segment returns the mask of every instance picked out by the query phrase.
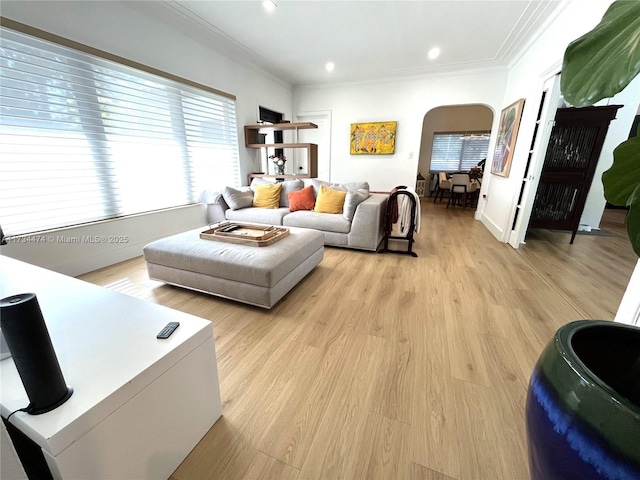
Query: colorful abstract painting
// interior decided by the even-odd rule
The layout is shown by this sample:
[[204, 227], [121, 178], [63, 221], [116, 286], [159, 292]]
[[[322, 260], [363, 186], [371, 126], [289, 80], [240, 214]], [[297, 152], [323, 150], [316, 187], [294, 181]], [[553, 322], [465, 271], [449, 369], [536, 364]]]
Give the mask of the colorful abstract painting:
[[350, 154], [354, 155], [363, 154], [369, 155], [388, 154], [393, 154], [395, 149], [396, 127], [398, 122], [394, 121], [387, 122], [359, 123], [351, 124], [350, 147]]
[[502, 110], [499, 127], [498, 136], [494, 152], [491, 168], [491, 173], [497, 175], [505, 177], [509, 176], [518, 131], [525, 100], [521, 99]]

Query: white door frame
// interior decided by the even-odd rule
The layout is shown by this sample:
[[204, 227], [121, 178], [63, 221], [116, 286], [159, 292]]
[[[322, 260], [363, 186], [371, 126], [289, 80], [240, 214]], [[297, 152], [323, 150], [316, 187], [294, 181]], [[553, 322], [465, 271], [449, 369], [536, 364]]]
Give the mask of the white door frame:
[[509, 234], [508, 243], [516, 250], [524, 241], [528, 226], [544, 160], [560, 97], [560, 76], [557, 72], [545, 79], [541, 92], [547, 92], [545, 97], [537, 127], [538, 131], [531, 152], [531, 162], [523, 180], [523, 189], [519, 204], [516, 204], [513, 215], [518, 215], [517, 220]]
[[[331, 140], [332, 110], [322, 110], [320, 111], [309, 111], [299, 112], [294, 114], [296, 122], [310, 122], [318, 124], [318, 127], [323, 129], [326, 128], [326, 132], [322, 132], [326, 137], [326, 144], [318, 144], [318, 177], [330, 182], [331, 178]], [[312, 134], [316, 130], [300, 130], [298, 135]], [[296, 172], [298, 166], [296, 164]]]

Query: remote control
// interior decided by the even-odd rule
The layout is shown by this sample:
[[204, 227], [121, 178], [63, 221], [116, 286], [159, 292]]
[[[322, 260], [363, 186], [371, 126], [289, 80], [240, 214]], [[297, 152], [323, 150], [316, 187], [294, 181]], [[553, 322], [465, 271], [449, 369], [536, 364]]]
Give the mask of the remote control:
[[177, 329], [180, 324], [179, 322], [170, 322], [157, 334], [157, 338], [160, 339], [166, 339]]

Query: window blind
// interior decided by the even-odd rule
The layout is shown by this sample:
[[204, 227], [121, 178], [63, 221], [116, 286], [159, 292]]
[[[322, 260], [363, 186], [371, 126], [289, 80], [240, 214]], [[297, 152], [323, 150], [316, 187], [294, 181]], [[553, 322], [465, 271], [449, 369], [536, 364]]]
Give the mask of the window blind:
[[442, 171], [446, 172], [465, 171], [475, 166], [482, 160], [487, 158], [490, 137], [488, 133], [473, 134], [455, 133], [434, 133], [433, 141], [430, 170], [434, 172]]
[[0, 56], [2, 72], [0, 79], [0, 223], [7, 235], [27, 233], [194, 203], [205, 188], [220, 189], [227, 185], [240, 185], [235, 100], [63, 46], [3, 28], [0, 38]]

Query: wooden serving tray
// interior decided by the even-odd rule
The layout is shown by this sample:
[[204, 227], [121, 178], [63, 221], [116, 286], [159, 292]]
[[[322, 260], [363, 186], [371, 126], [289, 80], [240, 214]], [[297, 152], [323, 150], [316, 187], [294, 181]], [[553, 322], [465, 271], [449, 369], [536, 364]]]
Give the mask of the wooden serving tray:
[[[289, 230], [285, 228], [281, 227], [247, 224], [236, 222], [228, 222], [216, 226], [199, 234], [201, 239], [212, 240], [230, 243], [261, 247], [270, 245], [289, 235]], [[232, 226], [238, 226], [233, 231], [227, 232], [221, 231]]]

